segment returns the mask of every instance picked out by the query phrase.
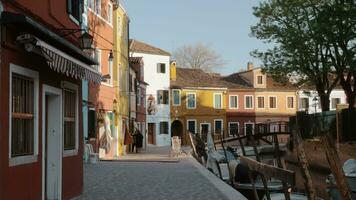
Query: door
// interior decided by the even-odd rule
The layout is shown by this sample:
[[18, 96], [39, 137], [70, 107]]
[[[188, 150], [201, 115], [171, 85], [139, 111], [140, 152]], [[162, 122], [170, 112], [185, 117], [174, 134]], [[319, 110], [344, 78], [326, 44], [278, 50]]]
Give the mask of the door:
[[43, 180], [42, 191], [43, 199], [61, 199], [61, 188], [62, 157], [62, 97], [61, 90], [59, 89], [44, 85], [43, 100], [43, 115], [44, 119], [43, 128], [43, 158], [42, 165], [43, 163], [42, 180]]
[[148, 144], [155, 144], [155, 137], [154, 139], [155, 135], [155, 124], [153, 123], [148, 123]]
[[254, 124], [252, 123], [245, 123], [245, 135], [253, 135], [254, 129]]
[[210, 124], [208, 123], [203, 123], [201, 124], [200, 125], [200, 130], [201, 136], [203, 141], [206, 142], [207, 140], [207, 135], [210, 131]]

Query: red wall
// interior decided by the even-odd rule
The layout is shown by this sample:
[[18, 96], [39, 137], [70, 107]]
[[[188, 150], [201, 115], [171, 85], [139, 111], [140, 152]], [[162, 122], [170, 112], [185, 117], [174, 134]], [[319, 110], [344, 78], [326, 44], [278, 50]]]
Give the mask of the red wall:
[[[42, 84], [45, 84], [60, 88], [60, 81], [69, 81], [77, 84], [81, 89], [81, 81], [72, 79], [58, 73], [51, 71], [46, 63], [38, 57], [20, 50], [13, 44], [13, 38], [19, 33], [9, 32], [3, 35], [7, 43], [2, 43], [1, 54], [1, 65], [0, 72], [1, 84], [0, 88], [1, 94], [0, 114], [1, 120], [0, 149], [0, 199], [25, 199], [34, 200], [41, 199], [42, 181], [42, 128], [41, 124], [42, 118]], [[34, 163], [19, 166], [9, 167], [9, 159], [8, 161], [9, 147], [9, 84], [9, 64], [11, 63], [30, 68], [39, 72], [40, 79], [39, 96], [39, 152], [38, 161]], [[66, 8], [66, 1], [40, 1], [41, 5], [39, 3], [27, 0], [19, 0], [15, 1], [7, 1], [3, 3], [4, 10], [14, 12], [25, 14], [50, 28], [80, 28], [76, 24], [71, 21], [67, 15]], [[62, 178], [62, 199], [69, 199], [80, 195], [83, 190], [83, 169], [82, 158], [83, 146], [81, 141], [83, 141], [82, 126], [82, 97], [81, 90], [79, 90], [79, 152], [77, 156], [63, 158], [62, 167], [63, 167]]]

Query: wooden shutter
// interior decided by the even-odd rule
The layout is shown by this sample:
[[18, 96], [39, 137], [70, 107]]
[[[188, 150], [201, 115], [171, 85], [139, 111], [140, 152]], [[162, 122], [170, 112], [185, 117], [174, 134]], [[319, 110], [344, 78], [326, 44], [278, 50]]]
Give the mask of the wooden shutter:
[[157, 66], [157, 73], [160, 73], [160, 63], [158, 63]]

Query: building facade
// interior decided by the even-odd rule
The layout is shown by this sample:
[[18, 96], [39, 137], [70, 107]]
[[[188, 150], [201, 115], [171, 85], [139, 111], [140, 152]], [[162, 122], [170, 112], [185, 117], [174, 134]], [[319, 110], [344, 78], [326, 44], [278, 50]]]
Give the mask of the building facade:
[[[95, 148], [101, 158], [110, 158], [118, 156], [118, 149], [117, 145], [118, 141], [118, 131], [115, 125], [115, 117], [114, 113], [117, 101], [115, 95], [114, 70], [117, 66], [114, 65], [114, 57], [113, 53], [114, 45], [114, 25], [113, 20], [114, 4], [115, 2], [111, 0], [89, 0], [87, 3], [87, 25], [89, 33], [93, 35], [93, 49], [91, 53], [93, 58], [97, 59], [99, 63], [96, 67], [98, 71], [102, 73], [104, 77], [102, 81], [102, 84], [98, 85], [89, 84], [89, 109], [92, 115], [95, 110], [95, 129], [89, 132], [95, 132]], [[110, 146], [106, 144], [110, 142]]]
[[80, 195], [83, 190], [83, 150], [82, 79], [94, 85], [101, 83], [101, 75], [93, 65], [99, 64], [96, 60], [83, 52], [79, 45], [79, 38], [83, 35], [80, 31], [72, 33], [67, 31], [81, 29], [82, 14], [80, 1], [43, 1], [41, 6], [30, 1], [21, 0], [17, 1], [1, 1], [0, 5], [1, 11], [1, 64], [0, 71], [2, 96], [0, 106], [1, 119], [0, 150], [0, 199], [71, 199]]
[[227, 111], [229, 111], [228, 101], [229, 95], [228, 88], [242, 89], [246, 86], [225, 80], [218, 74], [207, 73], [198, 69], [176, 68], [174, 62], [171, 67], [171, 121], [172, 136], [179, 136], [182, 140], [182, 144], [189, 144], [189, 132], [200, 135], [205, 140], [207, 133], [211, 133], [216, 139], [223, 135], [223, 137], [228, 137], [229, 132], [228, 127]]
[[148, 44], [146, 44], [137, 40], [130, 40], [130, 57], [142, 57], [144, 64], [144, 81], [148, 84], [146, 92], [147, 112], [147, 143], [159, 146], [167, 146], [171, 144], [170, 129], [169, 122], [170, 124], [170, 103], [169, 99], [170, 79], [170, 53]]
[[143, 143], [143, 148], [146, 148], [146, 140], [147, 136], [146, 129], [147, 131], [146, 122], [146, 89], [148, 84], [144, 81], [144, 63], [142, 57], [130, 57], [130, 67], [133, 68], [136, 73], [135, 87], [135, 91], [134, 95], [131, 96], [131, 98], [135, 98], [135, 104], [132, 105], [136, 107], [134, 108], [136, 111], [135, 115], [136, 117], [134, 121], [135, 121], [135, 129], [140, 131], [144, 138]]
[[118, 7], [114, 11], [114, 63], [114, 75], [116, 82], [115, 93], [115, 97], [117, 101], [115, 112], [115, 123], [117, 127], [118, 135], [118, 155], [121, 156], [126, 154], [126, 148], [124, 142], [125, 134], [129, 134], [128, 125], [129, 127], [129, 21], [130, 23], [129, 17], [126, 11], [122, 5], [118, 3]]

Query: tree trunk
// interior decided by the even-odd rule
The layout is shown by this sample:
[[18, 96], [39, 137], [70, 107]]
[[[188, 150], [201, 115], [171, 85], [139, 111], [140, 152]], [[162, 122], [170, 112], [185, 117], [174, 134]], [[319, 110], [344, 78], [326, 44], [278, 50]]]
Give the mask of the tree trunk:
[[325, 111], [329, 111], [330, 109], [330, 94], [324, 92], [320, 93], [319, 91], [320, 102], [321, 104], [321, 108], [323, 112]]

